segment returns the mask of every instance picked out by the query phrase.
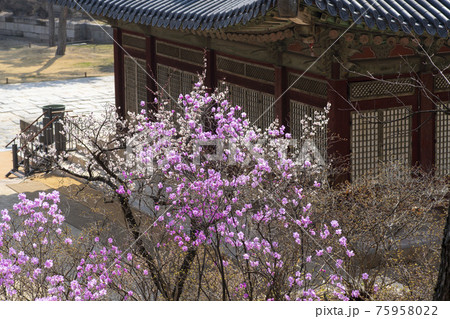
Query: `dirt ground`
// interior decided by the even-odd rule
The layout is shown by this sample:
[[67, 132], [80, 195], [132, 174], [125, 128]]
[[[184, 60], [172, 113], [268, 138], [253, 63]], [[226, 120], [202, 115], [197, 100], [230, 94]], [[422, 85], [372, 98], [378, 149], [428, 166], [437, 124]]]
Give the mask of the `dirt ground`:
[[6, 174], [12, 169], [12, 155], [11, 151], [0, 151], [0, 180], [6, 178], [5, 175]]
[[107, 76], [113, 74], [113, 45], [82, 44], [68, 44], [65, 56], [55, 56], [56, 47], [50, 47], [41, 43], [31, 43], [23, 39], [19, 38], [0, 36], [0, 85], [8, 83], [14, 83], [35, 82], [57, 80], [76, 78], [87, 76]]

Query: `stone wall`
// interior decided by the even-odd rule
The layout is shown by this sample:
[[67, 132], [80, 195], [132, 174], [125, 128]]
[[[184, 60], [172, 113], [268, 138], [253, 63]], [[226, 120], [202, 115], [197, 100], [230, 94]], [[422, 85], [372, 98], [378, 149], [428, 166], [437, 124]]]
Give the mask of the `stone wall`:
[[[49, 27], [48, 20], [34, 17], [17, 17], [7, 12], [0, 12], [0, 35], [21, 37], [40, 42], [48, 42]], [[109, 25], [101, 24], [102, 28], [101, 28], [96, 24], [87, 20], [81, 20], [77, 21], [67, 21], [67, 39], [68, 43], [73, 42], [87, 41], [95, 43], [112, 43], [112, 29]], [[57, 35], [58, 19], [56, 19], [56, 37]]]

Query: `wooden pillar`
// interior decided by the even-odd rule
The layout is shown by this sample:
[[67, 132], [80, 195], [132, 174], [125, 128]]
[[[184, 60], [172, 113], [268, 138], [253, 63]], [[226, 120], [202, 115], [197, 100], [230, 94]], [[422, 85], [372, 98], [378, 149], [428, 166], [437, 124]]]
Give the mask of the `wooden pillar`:
[[146, 62], [147, 82], [146, 86], [147, 90], [147, 106], [149, 110], [157, 111], [157, 104], [154, 103], [154, 99], [156, 98], [156, 93], [159, 89], [157, 83], [157, 72], [156, 49], [156, 39], [152, 36], [146, 36]]
[[[421, 111], [420, 118], [420, 130], [418, 136], [419, 141], [417, 142], [413, 140], [413, 145], [419, 145], [419, 150], [420, 166], [427, 171], [431, 171], [435, 163], [435, 123], [434, 102], [431, 97], [432, 95], [430, 92], [433, 92], [433, 77], [432, 73], [421, 73], [419, 76], [421, 82], [425, 89], [418, 89], [418, 96], [419, 110]], [[428, 92], [424, 92], [426, 89]]]
[[412, 116], [411, 119], [411, 162], [409, 163], [411, 166], [415, 166], [420, 165], [420, 140], [421, 120], [421, 116], [418, 112], [420, 111], [420, 100], [418, 91], [416, 88], [416, 102], [411, 105]]
[[[334, 165], [339, 165], [340, 163], [351, 164], [350, 161], [351, 150], [350, 145], [351, 118], [351, 107], [348, 101], [348, 81], [344, 79], [339, 79], [339, 66], [334, 66], [331, 75], [331, 79], [328, 80], [328, 101], [331, 105], [329, 114], [328, 131], [329, 142], [328, 151], [329, 159], [333, 160]], [[339, 183], [350, 179], [350, 172], [334, 175], [334, 183]], [[333, 138], [337, 136], [337, 140]]]
[[124, 119], [126, 114], [125, 105], [125, 94], [124, 71], [124, 57], [122, 47], [122, 33], [121, 29], [117, 28], [113, 28], [114, 48], [114, 70], [115, 92], [115, 102], [117, 111], [119, 115]]
[[289, 106], [289, 101], [287, 97], [286, 91], [287, 87], [287, 73], [285, 67], [279, 66], [275, 66], [275, 82], [274, 86], [275, 100], [276, 100], [275, 105], [275, 116], [279, 121], [280, 125], [284, 125], [286, 128], [286, 132], [290, 132], [289, 113], [290, 109]]
[[215, 51], [211, 49], [206, 49], [205, 55], [206, 61], [206, 78], [204, 79], [205, 83], [205, 85], [209, 88], [210, 94], [214, 91], [217, 86], [216, 67], [216, 58]]

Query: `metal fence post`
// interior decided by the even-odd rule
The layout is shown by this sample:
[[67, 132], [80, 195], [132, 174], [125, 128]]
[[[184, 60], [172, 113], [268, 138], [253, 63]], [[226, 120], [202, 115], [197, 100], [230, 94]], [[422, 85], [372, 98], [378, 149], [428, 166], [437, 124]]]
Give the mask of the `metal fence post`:
[[17, 144], [14, 143], [12, 146], [13, 165], [13, 170], [14, 172], [18, 171], [19, 167], [18, 154], [18, 149]]
[[[54, 143], [57, 150], [59, 153], [65, 149], [65, 140], [60, 133], [62, 129], [62, 125], [56, 121], [54, 126], [52, 122], [45, 130], [44, 132], [44, 147], [48, 147], [50, 145]], [[55, 104], [53, 105], [49, 105], [43, 106], [43, 112], [45, 113], [43, 121], [43, 125], [44, 127], [56, 116], [63, 119], [65, 108], [65, 106], [60, 104]]]

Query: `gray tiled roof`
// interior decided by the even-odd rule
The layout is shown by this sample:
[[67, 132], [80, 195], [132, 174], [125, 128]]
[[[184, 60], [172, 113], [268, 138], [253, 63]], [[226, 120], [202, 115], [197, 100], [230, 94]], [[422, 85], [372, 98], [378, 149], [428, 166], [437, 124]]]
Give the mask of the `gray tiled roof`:
[[341, 19], [346, 20], [350, 19], [359, 23], [365, 22], [371, 28], [375, 27], [382, 30], [389, 29], [395, 32], [399, 30], [409, 33], [412, 31], [420, 35], [426, 32], [432, 35], [438, 34], [441, 37], [447, 37], [450, 26], [450, 0], [304, 0], [305, 4], [317, 6], [320, 9], [328, 12], [334, 16], [339, 15]]
[[80, 6], [89, 13], [121, 20], [155, 26], [174, 29], [199, 29], [203, 30], [213, 28], [218, 29], [233, 25], [240, 23], [246, 23], [251, 19], [260, 15], [264, 15], [270, 7], [274, 6], [277, 0], [51, 0], [58, 4], [80, 9]]
[[[172, 29], [218, 29], [241, 23], [245, 24], [251, 19], [264, 14], [272, 7], [276, 5], [278, 0], [50, 0], [58, 4], [65, 5], [73, 8], [81, 6], [89, 13], [121, 20]], [[300, 2], [309, 6], [314, 6], [334, 16], [338, 16], [343, 20], [351, 20], [360, 23], [365, 22], [370, 28], [389, 29], [395, 32], [401, 30], [408, 33], [412, 31], [420, 35], [425, 32], [431, 35], [438, 35], [442, 37], [447, 37], [450, 26], [450, 0], [299, 0]]]

